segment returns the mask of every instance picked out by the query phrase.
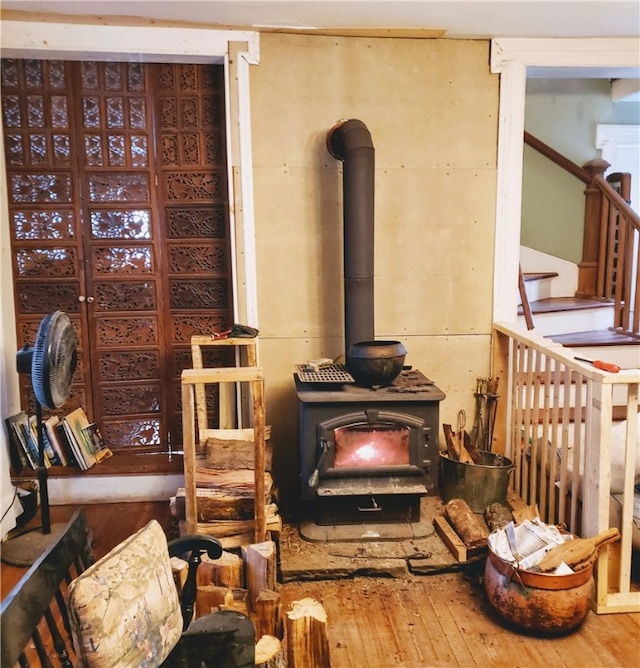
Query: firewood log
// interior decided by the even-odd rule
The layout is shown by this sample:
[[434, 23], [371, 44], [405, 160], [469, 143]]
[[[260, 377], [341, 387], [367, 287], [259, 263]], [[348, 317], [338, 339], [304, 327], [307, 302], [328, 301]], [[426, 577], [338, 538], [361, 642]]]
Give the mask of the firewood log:
[[170, 558], [170, 563], [174, 580], [179, 594], [181, 594], [182, 590], [187, 578], [189, 566], [188, 562], [176, 556]]
[[280, 595], [276, 592], [271, 590], [261, 590], [255, 601], [255, 609], [254, 622], [257, 637], [265, 635], [274, 636], [282, 640], [284, 633], [284, 626], [281, 599]]
[[287, 662], [288, 668], [330, 668], [329, 645], [327, 631], [327, 619], [326, 612], [319, 602], [309, 597], [301, 600], [292, 602], [291, 608], [286, 614]]
[[[253, 470], [255, 459], [255, 443], [251, 440], [240, 440], [220, 438], [208, 438], [205, 443], [206, 457], [206, 467], [214, 469], [246, 469]], [[266, 441], [265, 446], [265, 470], [270, 472], [272, 460], [272, 449], [270, 443]]]
[[233, 599], [233, 594], [229, 588], [210, 584], [208, 585], [199, 585], [197, 588], [195, 611], [195, 618], [201, 617], [216, 611], [224, 604], [229, 593]]
[[465, 544], [469, 547], [477, 547], [481, 545], [486, 545], [489, 533], [487, 528], [472, 511], [467, 502], [462, 499], [451, 499], [445, 506], [445, 510], [448, 518], [454, 528]]
[[255, 662], [256, 668], [286, 668], [285, 658], [281, 643], [279, 639], [273, 636], [267, 635], [263, 635], [256, 644], [255, 651]]
[[445, 436], [445, 440], [449, 457], [451, 459], [465, 463], [473, 463], [473, 459], [467, 450], [464, 444], [464, 432], [454, 433], [451, 425], [447, 424], [443, 424], [443, 432]]
[[238, 555], [224, 550], [221, 557], [215, 560], [211, 559], [205, 554], [202, 555], [197, 574], [197, 584], [212, 584], [229, 587], [243, 587], [243, 568], [244, 566], [242, 558]]
[[276, 570], [276, 547], [274, 541], [267, 541], [260, 543], [256, 543], [248, 546], [242, 550], [243, 558], [245, 566], [245, 577], [247, 585], [248, 597], [248, 606], [250, 611], [255, 612], [256, 609], [255, 604], [259, 595], [262, 590], [271, 590], [275, 591], [277, 575]]
[[496, 502], [491, 504], [485, 509], [484, 518], [488, 526], [490, 531], [501, 528], [513, 520], [513, 513], [504, 505]]

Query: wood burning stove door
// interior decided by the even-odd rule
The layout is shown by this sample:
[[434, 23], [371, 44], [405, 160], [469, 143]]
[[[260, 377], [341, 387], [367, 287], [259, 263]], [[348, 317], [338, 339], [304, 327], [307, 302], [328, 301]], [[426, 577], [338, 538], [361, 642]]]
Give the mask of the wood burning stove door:
[[375, 493], [384, 494], [428, 494], [425, 476], [426, 447], [429, 441], [430, 426], [425, 424], [424, 418], [396, 411], [367, 407], [362, 410], [345, 413], [319, 422], [316, 427], [317, 435], [316, 451], [318, 455], [316, 467], [307, 482], [305, 497], [322, 496], [344, 496]]

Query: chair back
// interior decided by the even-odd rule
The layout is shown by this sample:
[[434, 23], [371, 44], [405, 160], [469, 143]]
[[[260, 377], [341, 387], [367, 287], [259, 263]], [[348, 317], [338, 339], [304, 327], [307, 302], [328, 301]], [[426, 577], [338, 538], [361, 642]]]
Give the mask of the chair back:
[[[36, 657], [43, 666], [50, 665], [48, 655], [53, 647], [63, 668], [71, 668], [73, 648], [66, 606], [66, 588], [68, 583], [94, 562], [85, 514], [82, 510], [77, 510], [58, 536], [27, 571], [2, 603], [0, 610], [1, 641], [0, 664], [9, 668], [19, 662], [27, 667]], [[45, 639], [38, 630], [38, 626], [43, 618], [50, 635]], [[26, 648], [32, 640], [34, 648]]]

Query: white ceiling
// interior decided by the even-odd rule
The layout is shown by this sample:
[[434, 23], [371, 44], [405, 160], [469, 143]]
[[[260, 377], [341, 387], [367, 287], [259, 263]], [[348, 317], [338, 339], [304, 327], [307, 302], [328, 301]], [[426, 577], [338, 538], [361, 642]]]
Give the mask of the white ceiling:
[[447, 38], [540, 37], [632, 37], [640, 35], [640, 2], [636, 0], [503, 0], [488, 2], [481, 0], [283, 0], [279, 1], [265, 0], [108, 0], [40, 0], [2, 0], [2, 10], [12, 10], [77, 15], [122, 16], [174, 20], [230, 26], [309, 29], [346, 28], [394, 28], [442, 30]]
[[[113, 17], [176, 22], [214, 26], [253, 28], [260, 30], [286, 30], [311, 33], [349, 30], [356, 34], [388, 34], [388, 28], [395, 35], [413, 36], [418, 35], [460, 39], [521, 38], [638, 37], [638, 68], [567, 68], [565, 72], [559, 68], [529, 68], [528, 76], [550, 78], [568, 77], [622, 79], [640, 79], [640, 0], [354, 0], [41, 0], [1, 0], [1, 11], [68, 16]], [[640, 88], [636, 82], [634, 92]]]

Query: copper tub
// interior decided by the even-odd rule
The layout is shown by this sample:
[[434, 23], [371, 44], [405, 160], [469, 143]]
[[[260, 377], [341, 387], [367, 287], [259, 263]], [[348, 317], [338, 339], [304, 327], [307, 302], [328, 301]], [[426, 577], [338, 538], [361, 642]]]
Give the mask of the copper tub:
[[557, 575], [516, 569], [489, 549], [484, 580], [486, 593], [491, 604], [499, 614], [517, 626], [542, 635], [560, 635], [576, 630], [584, 621], [590, 609], [590, 605], [594, 590], [593, 569], [595, 559], [591, 560], [584, 569], [565, 575]]

